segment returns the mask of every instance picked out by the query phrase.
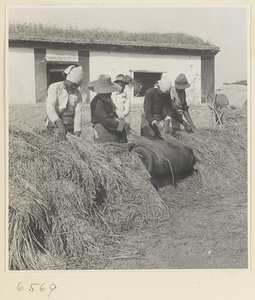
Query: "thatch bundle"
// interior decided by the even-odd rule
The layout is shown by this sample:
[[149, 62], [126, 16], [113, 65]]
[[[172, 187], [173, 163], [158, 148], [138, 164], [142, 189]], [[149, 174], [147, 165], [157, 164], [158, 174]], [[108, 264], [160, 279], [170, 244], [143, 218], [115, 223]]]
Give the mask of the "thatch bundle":
[[176, 188], [169, 186], [160, 189], [161, 196], [168, 204], [170, 215], [171, 233], [168, 232], [168, 236], [173, 237], [168, 243], [172, 242], [172, 249], [180, 249], [177, 244], [182, 245], [187, 243], [188, 247], [181, 248], [180, 253], [188, 248], [187, 258], [194, 250], [197, 254], [192, 257], [198, 260], [195, 264], [198, 268], [248, 268], [248, 224], [247, 165], [247, 109], [243, 108], [229, 109], [224, 116], [223, 125], [218, 125], [209, 129], [198, 129], [192, 134], [182, 133], [182, 141], [192, 148], [197, 160], [195, 167], [198, 172], [178, 182]]
[[167, 216], [167, 211], [163, 202], [151, 184], [148, 175], [142, 166], [138, 157], [129, 153], [126, 145], [105, 145], [101, 146], [69, 135], [67, 141], [59, 142], [51, 135], [45, 131], [23, 130], [15, 128], [10, 128], [9, 139], [9, 261], [10, 269], [82, 269], [97, 268], [98, 263], [107, 257], [107, 247], [113, 247], [115, 241], [124, 230], [137, 230], [147, 226], [158, 226]]
[[[213, 244], [218, 232], [222, 232], [222, 239], [235, 238], [242, 231], [242, 243], [246, 248], [247, 212], [247, 114], [246, 107], [227, 110], [224, 115], [223, 124], [210, 129], [198, 129], [192, 134], [182, 133], [182, 142], [168, 135], [165, 138], [189, 146], [195, 154], [198, 173], [179, 181], [176, 187], [168, 186], [159, 190], [160, 194], [169, 208], [168, 212], [163, 201], [150, 183], [150, 177], [137, 156], [129, 152], [129, 145], [119, 144], [110, 144], [98, 145], [85, 139], [68, 136], [66, 141], [58, 142], [52, 134], [40, 129], [32, 130], [30, 126], [11, 127], [9, 137], [9, 269], [31, 270], [38, 269], [95, 269], [103, 267], [120, 246], [125, 233], [137, 235], [161, 225], [170, 224], [171, 232], [166, 232], [177, 240], [186, 237], [190, 239], [194, 233], [208, 235]], [[152, 141], [132, 135], [130, 141], [147, 146], [160, 156], [160, 149], [154, 149], [155, 145]], [[196, 218], [199, 213], [205, 217], [190, 223], [190, 218]], [[237, 226], [230, 230], [223, 231], [231, 225]], [[224, 223], [220, 219], [224, 214]]]
[[[193, 149], [197, 162], [195, 167], [197, 168], [200, 177], [198, 185], [195, 189], [205, 191], [219, 195], [223, 193], [242, 193], [247, 191], [247, 111], [245, 106], [240, 108], [229, 108], [224, 115], [224, 124], [213, 127], [215, 128], [197, 129], [194, 134], [182, 133], [182, 141], [176, 141], [176, 143], [184, 143]], [[167, 139], [174, 139], [168, 136]]]

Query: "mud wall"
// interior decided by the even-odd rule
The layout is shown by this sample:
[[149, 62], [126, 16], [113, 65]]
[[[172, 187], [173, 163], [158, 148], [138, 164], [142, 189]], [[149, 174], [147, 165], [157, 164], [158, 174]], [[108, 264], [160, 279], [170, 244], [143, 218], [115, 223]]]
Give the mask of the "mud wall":
[[90, 79], [93, 80], [97, 79], [100, 74], [109, 74], [113, 79], [120, 73], [129, 75], [134, 78], [134, 72], [157, 72], [166, 74], [173, 83], [176, 77], [181, 73], [185, 73], [189, 82], [190, 82], [191, 86], [187, 92], [187, 101], [194, 104], [201, 103], [201, 56], [177, 55], [165, 55], [153, 54], [131, 53], [105, 52], [93, 51], [90, 54]]
[[8, 65], [8, 99], [10, 104], [14, 103], [27, 104], [36, 103], [35, 82], [34, 49], [24, 48], [9, 48]]

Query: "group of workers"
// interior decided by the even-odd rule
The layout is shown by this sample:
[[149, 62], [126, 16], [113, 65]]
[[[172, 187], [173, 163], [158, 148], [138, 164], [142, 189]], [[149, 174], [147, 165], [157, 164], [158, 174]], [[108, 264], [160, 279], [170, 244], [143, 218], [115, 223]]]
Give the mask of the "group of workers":
[[[189, 113], [189, 108], [187, 104], [185, 88], [191, 87], [185, 75], [181, 74], [176, 78], [174, 87], [168, 78], [164, 76], [152, 87], [145, 92], [144, 103], [144, 111], [142, 115], [141, 130], [141, 135], [150, 139], [162, 139], [161, 132], [170, 133], [177, 138], [180, 138], [181, 123], [187, 132], [191, 133], [195, 127]], [[130, 129], [130, 123], [129, 119], [131, 102], [130, 97], [125, 91], [126, 86], [129, 82], [123, 74], [119, 74], [113, 83], [110, 75], [101, 74], [98, 79], [88, 83], [87, 86], [90, 90], [96, 93], [90, 104], [91, 112], [91, 120], [94, 131], [94, 140], [100, 142], [127, 142]], [[74, 65], [70, 65], [64, 72], [64, 81], [54, 83], [49, 86], [46, 107], [47, 114], [46, 123], [47, 128], [57, 129], [57, 134], [60, 139], [65, 139], [68, 131], [78, 137], [81, 135], [82, 127], [82, 96], [79, 89], [84, 77], [82, 67]]]

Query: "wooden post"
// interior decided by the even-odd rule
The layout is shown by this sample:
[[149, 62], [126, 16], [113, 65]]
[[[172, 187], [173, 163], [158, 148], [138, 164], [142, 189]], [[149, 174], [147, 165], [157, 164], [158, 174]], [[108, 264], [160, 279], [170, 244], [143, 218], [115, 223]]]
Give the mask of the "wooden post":
[[35, 48], [34, 50], [35, 70], [35, 79], [36, 99], [36, 103], [42, 103], [46, 101], [47, 93], [47, 79], [46, 60], [46, 49], [40, 48]]
[[81, 90], [82, 94], [86, 94], [87, 95], [86, 99], [86, 103], [90, 103], [90, 92], [86, 85], [90, 80], [90, 75], [89, 58], [89, 51], [78, 51], [78, 64], [82, 66], [84, 73], [84, 80], [81, 86]]

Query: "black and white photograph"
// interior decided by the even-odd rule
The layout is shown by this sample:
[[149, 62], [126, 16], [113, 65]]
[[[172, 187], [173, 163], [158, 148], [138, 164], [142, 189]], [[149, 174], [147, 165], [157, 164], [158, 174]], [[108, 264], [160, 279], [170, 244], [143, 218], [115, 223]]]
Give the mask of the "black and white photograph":
[[[166, 271], [187, 270], [248, 270], [250, 261], [249, 244], [249, 158], [250, 54], [250, 5], [50, 5], [8, 5], [6, 9], [6, 55], [8, 170], [7, 229], [6, 234], [8, 271], [59, 271], [162, 270]], [[56, 287], [52, 285], [49, 291], [53, 295]]]

